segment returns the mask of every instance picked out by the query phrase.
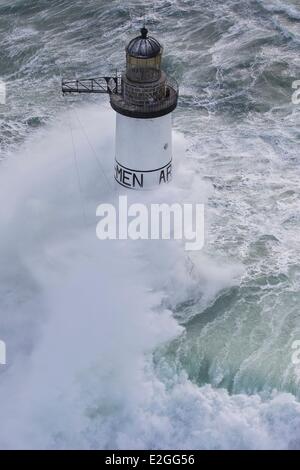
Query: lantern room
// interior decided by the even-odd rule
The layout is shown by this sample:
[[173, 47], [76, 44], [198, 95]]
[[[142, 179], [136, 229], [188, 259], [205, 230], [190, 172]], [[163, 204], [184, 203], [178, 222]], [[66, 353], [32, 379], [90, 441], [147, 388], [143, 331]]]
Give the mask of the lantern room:
[[141, 35], [131, 40], [126, 49], [126, 56], [127, 60], [126, 73], [128, 80], [141, 83], [153, 82], [159, 80], [161, 76], [161, 63], [163, 48], [159, 42], [154, 38], [148, 35], [148, 31], [146, 27], [141, 28]]

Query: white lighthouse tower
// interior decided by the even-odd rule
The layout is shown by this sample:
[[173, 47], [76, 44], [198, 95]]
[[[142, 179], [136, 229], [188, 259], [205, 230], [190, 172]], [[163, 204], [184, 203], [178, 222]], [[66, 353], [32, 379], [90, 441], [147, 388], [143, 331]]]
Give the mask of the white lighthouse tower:
[[176, 109], [178, 98], [178, 86], [175, 80], [170, 79], [161, 68], [161, 63], [163, 48], [156, 39], [148, 35], [148, 31], [145, 26], [141, 30], [141, 34], [130, 41], [126, 48], [126, 71], [120, 76], [70, 81], [63, 80], [62, 89], [64, 93], [109, 93], [111, 106], [117, 113], [116, 128], [115, 180], [124, 187], [138, 190], [151, 189], [170, 182], [172, 175], [172, 112]]

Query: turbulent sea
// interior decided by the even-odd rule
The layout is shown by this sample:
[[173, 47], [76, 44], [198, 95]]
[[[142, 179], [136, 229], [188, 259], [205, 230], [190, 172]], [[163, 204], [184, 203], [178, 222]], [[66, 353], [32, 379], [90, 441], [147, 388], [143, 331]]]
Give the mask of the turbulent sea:
[[[0, 77], [7, 85], [7, 106], [0, 106], [0, 340], [7, 345], [7, 366], [0, 366], [0, 448], [7, 449], [160, 449], [300, 449], [300, 366], [292, 362], [294, 341], [300, 340], [300, 194], [299, 128], [300, 106], [292, 103], [293, 82], [300, 79], [300, 0], [154, 0], [145, 9], [143, 1], [99, 0], [0, 0]], [[61, 97], [61, 78], [109, 75], [124, 67], [126, 43], [137, 34], [145, 16], [151, 33], [164, 44], [164, 69], [180, 83], [180, 104], [174, 115], [174, 142], [175, 176], [172, 184], [154, 194], [130, 193], [131, 200], [204, 202], [206, 210], [206, 243], [200, 253], [186, 253], [182, 243], [162, 241], [101, 242], [95, 238], [97, 204], [116, 201], [113, 176], [115, 116], [105, 96]]]

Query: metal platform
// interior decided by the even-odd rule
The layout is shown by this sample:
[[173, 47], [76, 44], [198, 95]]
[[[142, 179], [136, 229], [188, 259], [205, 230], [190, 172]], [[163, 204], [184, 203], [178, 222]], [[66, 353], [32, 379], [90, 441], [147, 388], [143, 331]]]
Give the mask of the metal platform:
[[164, 73], [161, 79], [151, 84], [137, 84], [128, 80], [123, 76], [104, 77], [70, 80], [62, 79], [62, 92], [65, 94], [77, 93], [94, 94], [109, 94], [112, 108], [117, 112], [125, 116], [139, 118], [143, 119], [160, 117], [173, 111], [177, 106], [179, 92], [177, 83], [174, 79], [167, 78]]

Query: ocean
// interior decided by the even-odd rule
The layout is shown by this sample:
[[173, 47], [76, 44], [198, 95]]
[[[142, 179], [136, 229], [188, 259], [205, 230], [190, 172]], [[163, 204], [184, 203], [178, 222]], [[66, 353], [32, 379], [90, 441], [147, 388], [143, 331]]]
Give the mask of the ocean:
[[[300, 365], [293, 362], [294, 344], [300, 340], [300, 182], [299, 141], [300, 104], [293, 102], [293, 83], [300, 78], [300, 0], [153, 0], [150, 6], [139, 0], [51, 0], [0, 0], [0, 80], [6, 84], [6, 105], [0, 105], [0, 339], [6, 343], [7, 365], [0, 365], [0, 449], [300, 449]], [[130, 201], [156, 202], [185, 201], [205, 203], [205, 247], [199, 252], [187, 253], [178, 241], [99, 241], [96, 237], [96, 208], [99, 203], [117, 201], [113, 178], [115, 115], [105, 95], [62, 97], [60, 79], [111, 75], [125, 67], [125, 45], [138, 33], [145, 17], [150, 33], [164, 44], [163, 68], [180, 83], [180, 103], [174, 114], [174, 182], [155, 193], [129, 192]]]

